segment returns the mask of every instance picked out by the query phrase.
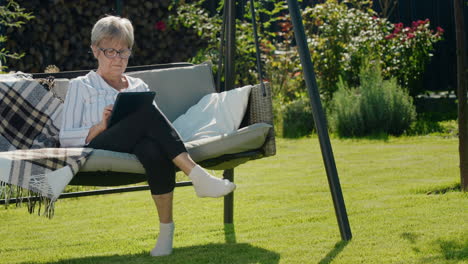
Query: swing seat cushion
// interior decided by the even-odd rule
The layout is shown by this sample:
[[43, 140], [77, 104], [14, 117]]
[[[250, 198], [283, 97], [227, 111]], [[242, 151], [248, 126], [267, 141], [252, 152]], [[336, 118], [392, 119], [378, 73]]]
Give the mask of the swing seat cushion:
[[[262, 146], [269, 131], [272, 126], [264, 123], [258, 123], [240, 129], [232, 133], [192, 141], [185, 143], [185, 145], [192, 158], [197, 162], [212, 158], [218, 157], [227, 154], [231, 154], [238, 153], [260, 148]], [[92, 154], [79, 172], [113, 171], [125, 173], [143, 174], [146, 172], [134, 154], [124, 153], [96, 149]], [[223, 169], [223, 165], [218, 165], [215, 169]]]

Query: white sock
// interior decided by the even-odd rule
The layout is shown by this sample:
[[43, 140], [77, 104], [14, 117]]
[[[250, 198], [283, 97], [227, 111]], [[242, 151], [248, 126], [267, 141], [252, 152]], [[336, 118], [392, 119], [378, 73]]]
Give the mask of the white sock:
[[219, 197], [227, 195], [231, 192], [236, 188], [235, 184], [226, 179], [222, 179], [214, 177], [211, 175], [204, 169], [197, 164], [190, 172], [189, 177], [191, 179], [196, 192], [199, 197]]
[[171, 223], [160, 223], [160, 227], [159, 234], [155, 247], [151, 250], [150, 255], [153, 256], [164, 256], [169, 255], [172, 253], [173, 245], [173, 241], [174, 231], [175, 227], [173, 222]]

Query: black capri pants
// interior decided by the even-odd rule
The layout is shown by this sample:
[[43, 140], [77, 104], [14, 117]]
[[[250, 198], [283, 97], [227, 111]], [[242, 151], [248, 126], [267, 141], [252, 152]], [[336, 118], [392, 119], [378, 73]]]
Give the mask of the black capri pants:
[[176, 169], [172, 160], [180, 154], [187, 151], [177, 132], [170, 122], [160, 110], [156, 106], [152, 106], [142, 107], [137, 111], [131, 114], [98, 135], [88, 144], [89, 148], [101, 149], [119, 152], [123, 152], [135, 154], [145, 169], [149, 186], [152, 194], [156, 195], [168, 193], [173, 191], [175, 187], [175, 179]]

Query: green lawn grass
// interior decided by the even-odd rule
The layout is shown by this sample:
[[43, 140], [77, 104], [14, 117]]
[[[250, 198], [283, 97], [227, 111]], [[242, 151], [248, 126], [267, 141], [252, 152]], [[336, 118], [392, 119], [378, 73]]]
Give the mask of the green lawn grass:
[[191, 187], [177, 188], [175, 192], [175, 249], [171, 256], [156, 258], [149, 257], [149, 250], [153, 247], [158, 229], [155, 209], [148, 191], [61, 200], [57, 203], [55, 217], [51, 220], [27, 214], [26, 208], [0, 209], [0, 263], [255, 263], [468, 263], [468, 194], [453, 190], [459, 181], [457, 142], [456, 138], [424, 137], [392, 138], [385, 140], [331, 140], [354, 238], [347, 243], [341, 242], [317, 137], [292, 140], [282, 139], [277, 140], [278, 154], [270, 158], [247, 163], [236, 169], [235, 225], [222, 224], [222, 199], [198, 199]]

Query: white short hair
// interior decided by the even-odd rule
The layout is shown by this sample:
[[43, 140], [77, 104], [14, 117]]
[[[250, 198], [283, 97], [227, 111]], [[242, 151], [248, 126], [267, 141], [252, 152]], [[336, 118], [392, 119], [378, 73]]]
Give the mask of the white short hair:
[[107, 16], [97, 21], [92, 30], [91, 35], [91, 45], [96, 46], [104, 39], [109, 39], [122, 41], [122, 42], [127, 44], [129, 48], [132, 48], [134, 41], [134, 36], [132, 23], [128, 19], [116, 16]]

